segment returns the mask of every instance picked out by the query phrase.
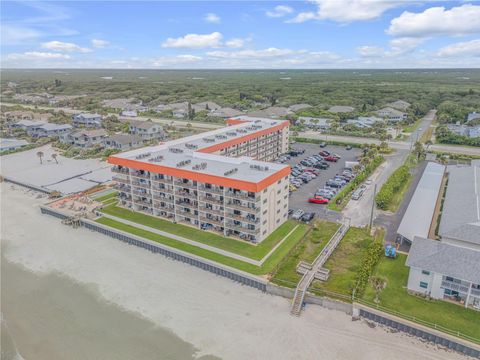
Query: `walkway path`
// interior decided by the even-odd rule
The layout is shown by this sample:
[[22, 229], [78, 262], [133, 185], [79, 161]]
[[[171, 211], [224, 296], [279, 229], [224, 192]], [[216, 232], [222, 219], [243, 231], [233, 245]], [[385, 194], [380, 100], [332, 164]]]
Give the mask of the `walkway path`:
[[225, 256], [241, 261], [257, 266], [262, 266], [263, 264], [276, 249], [297, 229], [299, 225], [296, 225], [275, 247], [260, 260], [256, 260], [240, 255], [212, 246], [188, 239], [184, 237], [173, 234], [163, 231], [147, 226], [122, 218], [113, 215], [102, 213], [102, 216], [125, 224], [147, 231], [191, 245]]
[[301, 311], [306, 291], [314, 279], [317, 272], [321, 270], [323, 266], [333, 252], [348, 230], [350, 226], [348, 223], [343, 223], [337, 231], [332, 237], [324, 248], [314, 261], [311, 269], [306, 272], [305, 273], [298, 284], [295, 293], [291, 310], [291, 314], [294, 315], [299, 316]]

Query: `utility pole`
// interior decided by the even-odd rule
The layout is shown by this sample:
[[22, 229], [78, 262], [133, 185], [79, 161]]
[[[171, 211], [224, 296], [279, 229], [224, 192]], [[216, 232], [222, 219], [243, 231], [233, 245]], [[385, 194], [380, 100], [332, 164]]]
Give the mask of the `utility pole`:
[[375, 205], [375, 199], [377, 188], [377, 184], [375, 183], [374, 187], [374, 191], [372, 201], [371, 211], [370, 218], [369, 226], [370, 230], [372, 229], [373, 225], [373, 217]]

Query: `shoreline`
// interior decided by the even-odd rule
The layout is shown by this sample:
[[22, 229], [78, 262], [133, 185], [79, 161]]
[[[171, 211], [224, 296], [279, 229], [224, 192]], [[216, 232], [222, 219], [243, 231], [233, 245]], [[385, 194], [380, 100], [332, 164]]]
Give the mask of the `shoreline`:
[[[156, 325], [169, 330], [198, 349], [197, 356], [212, 354], [226, 359], [263, 358], [292, 359], [296, 358], [355, 359], [389, 358], [394, 359], [447, 359], [464, 358], [458, 354], [441, 349], [404, 334], [392, 333], [380, 327], [370, 328], [362, 321], [353, 322], [350, 317], [340, 312], [309, 305], [299, 319], [289, 315], [289, 300], [265, 294], [214, 275], [125, 244], [85, 229], [73, 229], [63, 225], [55, 219], [41, 214], [38, 207], [44, 200], [35, 198], [37, 194], [18, 187], [3, 183], [2, 188], [3, 207], [4, 212], [2, 234], [3, 242], [7, 244], [4, 254], [8, 260], [21, 265], [36, 274], [60, 273], [75, 283], [93, 285], [105, 303], [111, 303], [127, 311], [141, 316], [151, 321]], [[30, 229], [36, 229], [34, 235]]]

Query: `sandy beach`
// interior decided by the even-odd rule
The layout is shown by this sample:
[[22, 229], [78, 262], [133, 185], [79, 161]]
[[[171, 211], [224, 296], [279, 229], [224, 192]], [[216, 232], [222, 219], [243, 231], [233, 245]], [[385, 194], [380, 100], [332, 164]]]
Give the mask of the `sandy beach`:
[[[1, 232], [3, 257], [9, 262], [37, 276], [57, 275], [96, 299], [102, 306], [119, 308], [151, 327], [169, 331], [196, 349], [195, 357], [210, 355], [224, 359], [426, 359], [465, 359], [460, 355], [437, 347], [401, 333], [393, 333], [381, 327], [370, 327], [363, 321], [354, 321], [346, 314], [311, 305], [297, 318], [289, 315], [289, 300], [262, 293], [190, 266], [170, 260], [85, 229], [73, 229], [64, 225], [57, 219], [40, 213], [38, 205], [46, 201], [33, 192], [4, 182], [1, 186], [2, 194], [2, 225]], [[83, 338], [89, 329], [80, 328], [74, 320], [65, 325], [67, 332]], [[26, 339], [16, 339], [13, 331], [12, 336], [21, 353], [23, 347], [31, 346]], [[84, 346], [102, 341], [101, 335], [79, 342]], [[119, 336], [110, 342], [127, 343], [129, 338]], [[145, 346], [156, 341], [153, 335], [145, 338]], [[188, 352], [167, 358], [189, 358]], [[95, 316], [96, 312], [84, 312], [77, 316]], [[26, 316], [14, 320], [20, 324], [29, 320]], [[53, 348], [57, 340], [61, 348], [61, 339], [50, 339]], [[152, 359], [146, 355], [137, 355], [135, 359]], [[2, 293], [11, 285], [2, 282]], [[140, 331], [142, 324], [138, 323], [136, 332]], [[42, 290], [35, 292], [42, 296]], [[179, 341], [179, 346], [187, 346]]]

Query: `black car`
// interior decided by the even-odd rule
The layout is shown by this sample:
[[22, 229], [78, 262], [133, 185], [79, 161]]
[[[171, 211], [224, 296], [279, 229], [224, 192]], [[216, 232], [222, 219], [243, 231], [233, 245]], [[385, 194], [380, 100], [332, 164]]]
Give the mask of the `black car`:
[[315, 168], [324, 170], [328, 168], [328, 165], [326, 165], [323, 163], [318, 163], [314, 165]]
[[321, 147], [319, 148], [324, 148], [328, 145], [324, 142], [323, 142], [322, 143], [321, 142], [319, 146]]
[[351, 150], [353, 147], [351, 145], [347, 145], [346, 148], [346, 150]]
[[315, 213], [311, 212], [310, 213], [306, 213], [301, 217], [301, 221], [306, 222], [304, 223], [309, 223], [310, 221], [314, 219], [315, 215]]

